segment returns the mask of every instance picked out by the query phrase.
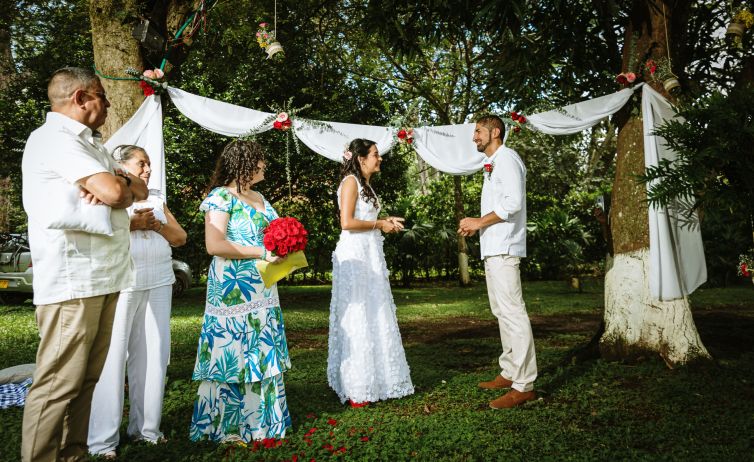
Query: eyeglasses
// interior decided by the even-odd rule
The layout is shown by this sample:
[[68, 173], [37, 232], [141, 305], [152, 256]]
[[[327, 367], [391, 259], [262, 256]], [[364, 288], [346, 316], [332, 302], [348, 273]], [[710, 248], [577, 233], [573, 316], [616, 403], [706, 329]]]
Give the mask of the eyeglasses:
[[107, 100], [107, 96], [105, 92], [91, 92], [93, 93], [98, 97], [103, 100]]

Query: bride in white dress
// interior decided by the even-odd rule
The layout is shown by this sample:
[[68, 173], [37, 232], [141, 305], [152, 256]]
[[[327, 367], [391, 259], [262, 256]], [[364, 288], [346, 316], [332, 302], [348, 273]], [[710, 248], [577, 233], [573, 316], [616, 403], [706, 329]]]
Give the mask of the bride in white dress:
[[383, 233], [397, 232], [403, 229], [403, 219], [396, 217], [378, 218], [380, 207], [379, 200], [369, 183], [371, 176], [380, 170], [381, 159], [374, 141], [354, 139], [344, 154], [343, 179], [337, 192], [342, 232], [333, 256], [333, 285], [330, 312], [328, 364], [328, 382], [342, 402], [349, 401], [352, 407], [360, 407], [375, 401], [406, 396], [414, 392], [397, 322], [396, 311], [388, 279], [388, 272], [383, 251]]

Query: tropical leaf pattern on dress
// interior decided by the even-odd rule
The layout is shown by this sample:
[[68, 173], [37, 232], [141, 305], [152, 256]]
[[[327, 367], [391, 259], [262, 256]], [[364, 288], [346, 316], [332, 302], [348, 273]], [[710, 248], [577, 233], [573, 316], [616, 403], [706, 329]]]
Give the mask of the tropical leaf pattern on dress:
[[[207, 439], [218, 442], [229, 436], [236, 436], [247, 442], [263, 438], [282, 438], [291, 421], [286, 402], [283, 375], [290, 367], [290, 362], [281, 307], [269, 299], [277, 299], [277, 286], [265, 288], [253, 259], [228, 259], [215, 256], [208, 272], [207, 293], [207, 311], [204, 316], [192, 379], [200, 382], [192, 416], [190, 431], [191, 440]], [[217, 210], [230, 214], [225, 238], [241, 246], [262, 246], [264, 228], [279, 215], [265, 199], [265, 212], [258, 211], [239, 200], [224, 188], [215, 188], [200, 206], [202, 211]], [[223, 317], [212, 313], [230, 313]]]
[[207, 381], [201, 382], [197, 399], [194, 405], [190, 430], [190, 437], [192, 441], [207, 440], [220, 442], [231, 436], [238, 436], [245, 442], [267, 438], [284, 438], [286, 429], [291, 426], [291, 419], [286, 400], [283, 378], [281, 374], [262, 380], [264, 381], [244, 384], [230, 384]]

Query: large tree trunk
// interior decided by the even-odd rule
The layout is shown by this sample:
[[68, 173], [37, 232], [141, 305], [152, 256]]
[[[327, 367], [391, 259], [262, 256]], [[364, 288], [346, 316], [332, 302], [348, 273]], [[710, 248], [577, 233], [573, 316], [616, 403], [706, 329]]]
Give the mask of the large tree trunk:
[[[468, 264], [468, 249], [465, 237], [460, 235], [457, 237], [458, 247], [459, 282], [461, 286], [467, 286], [471, 284]], [[454, 209], [456, 222], [460, 223], [460, 220], [464, 218], [465, 215], [463, 203], [463, 194], [461, 176], [453, 176], [454, 186]]]
[[[120, 18], [124, 12], [137, 16], [138, 0], [90, 0], [90, 16], [95, 66], [104, 76], [125, 77], [125, 71], [128, 67], [143, 71], [143, 61], [138, 41], [131, 36], [133, 25], [128, 22], [123, 24]], [[104, 87], [111, 105], [106, 122], [100, 130], [106, 138], [116, 131], [131, 117], [143, 102], [144, 95], [134, 81], [123, 81], [101, 78]]]
[[[649, 353], [658, 354], [671, 366], [710, 357], [695, 328], [687, 298], [664, 302], [652, 299], [649, 289], [649, 251], [648, 209], [645, 186], [636, 180], [636, 176], [644, 171], [643, 135], [642, 122], [638, 115], [629, 115], [619, 128], [616, 175], [612, 196], [612, 208], [610, 212], [612, 238], [615, 254], [612, 266], [607, 273], [605, 283], [605, 332], [600, 341], [600, 349], [604, 358], [628, 359]], [[682, 28], [689, 2], [675, 2], [671, 5], [661, 3], [648, 0], [636, 0], [633, 6], [623, 53], [623, 70], [628, 71], [632, 41], [636, 40], [635, 52], [640, 62], [647, 57], [657, 58], [666, 55], [665, 17], [669, 33], [673, 36], [673, 27]], [[674, 61], [675, 72], [684, 67]], [[652, 85], [659, 91], [664, 91], [660, 85]]]
[[[122, 23], [123, 14], [136, 18], [142, 4], [150, 3], [143, 0], [90, 0], [90, 16], [95, 66], [104, 76], [125, 77], [125, 71], [128, 67], [144, 71], [144, 60], [139, 42], [132, 37], [133, 22]], [[142, 91], [134, 81], [121, 81], [102, 78], [102, 83], [108, 95], [111, 105], [105, 125], [100, 129], [106, 138], [116, 131], [132, 116], [142, 103], [144, 99]], [[194, 0], [164, 0], [153, 5], [152, 19], [163, 34], [168, 35], [168, 31], [174, 34], [180, 25], [181, 18], [191, 9]]]

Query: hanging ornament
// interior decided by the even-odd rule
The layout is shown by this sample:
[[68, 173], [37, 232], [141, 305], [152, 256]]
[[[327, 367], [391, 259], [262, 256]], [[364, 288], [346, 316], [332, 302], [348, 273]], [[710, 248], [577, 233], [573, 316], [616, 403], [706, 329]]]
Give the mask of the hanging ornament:
[[268, 55], [267, 59], [270, 59], [278, 53], [282, 53], [278, 57], [284, 56], [284, 51], [282, 46], [276, 39], [276, 19], [277, 13], [276, 2], [275, 0], [274, 13], [273, 31], [270, 31], [266, 28], [269, 24], [265, 22], [259, 23], [259, 29], [256, 34], [257, 41], [260, 47], [263, 48]]

